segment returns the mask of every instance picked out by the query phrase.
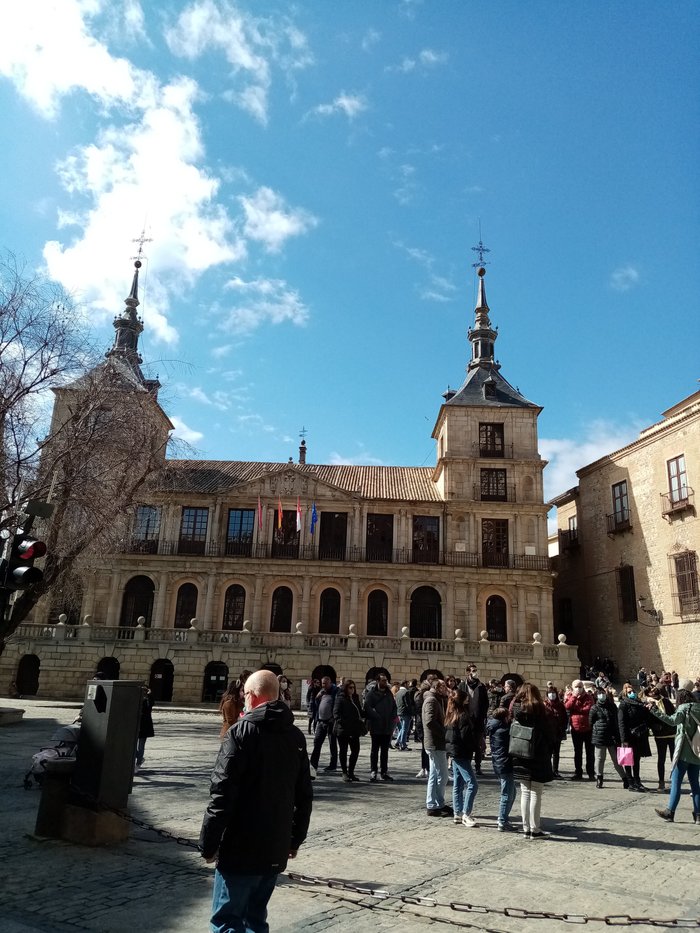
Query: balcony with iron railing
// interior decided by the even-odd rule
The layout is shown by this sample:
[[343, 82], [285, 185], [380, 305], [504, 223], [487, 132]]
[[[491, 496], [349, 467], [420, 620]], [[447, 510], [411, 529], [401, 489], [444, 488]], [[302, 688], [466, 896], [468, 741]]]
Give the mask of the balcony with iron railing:
[[662, 516], [668, 520], [673, 516], [684, 512], [688, 510], [694, 510], [694, 490], [688, 486], [679, 488], [680, 489], [661, 493], [662, 505]]
[[629, 510], [625, 509], [606, 515], [607, 529], [607, 534], [612, 537], [616, 534], [631, 531], [631, 519]]
[[475, 442], [472, 449], [475, 456], [486, 459], [514, 459], [514, 449], [513, 444], [483, 443], [479, 442]]
[[511, 503], [516, 502], [516, 486], [513, 484], [506, 484], [498, 488], [490, 488], [478, 484], [474, 484], [473, 489], [473, 497], [475, 501], [488, 502], [506, 502]]
[[478, 553], [463, 551], [442, 551], [436, 548], [394, 548], [384, 545], [372, 545], [368, 547], [348, 546], [344, 547], [313, 544], [290, 544], [239, 542], [208, 542], [204, 546], [192, 547], [192, 542], [174, 541], [159, 541], [157, 550], [149, 548], [146, 552], [142, 547], [143, 541], [132, 539], [122, 545], [121, 554], [149, 554], [162, 557], [179, 556], [199, 556], [205, 558], [228, 558], [236, 560], [248, 559], [270, 561], [274, 560], [327, 561], [342, 563], [376, 563], [414, 565], [438, 565], [458, 567], [511, 569], [521, 570], [549, 571], [550, 565], [548, 556], [528, 555], [517, 555], [498, 551]]

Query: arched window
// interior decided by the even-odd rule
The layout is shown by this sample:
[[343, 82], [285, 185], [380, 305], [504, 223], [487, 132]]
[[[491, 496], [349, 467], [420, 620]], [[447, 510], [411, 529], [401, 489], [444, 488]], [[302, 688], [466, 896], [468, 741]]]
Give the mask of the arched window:
[[197, 587], [191, 583], [186, 583], [179, 587], [177, 598], [175, 613], [174, 628], [189, 628], [191, 620], [196, 615], [198, 592]]
[[224, 662], [216, 661], [211, 661], [205, 666], [202, 696], [202, 702], [218, 702], [225, 691], [227, 686], [229, 674], [229, 668]]
[[107, 656], [102, 658], [101, 658], [96, 667], [96, 673], [98, 673], [106, 680], [118, 680], [120, 673], [120, 662], [115, 656]]
[[291, 589], [285, 586], [282, 586], [275, 589], [272, 597], [270, 623], [270, 632], [291, 632], [292, 624], [293, 595]]
[[144, 616], [146, 626], [150, 626], [153, 605], [154, 589], [154, 583], [150, 578], [144, 575], [132, 577], [124, 588], [120, 626], [125, 627], [135, 627], [140, 616]]
[[486, 625], [489, 641], [507, 641], [507, 609], [505, 600], [501, 596], [495, 595], [488, 598], [486, 604]]
[[319, 633], [330, 634], [338, 634], [340, 625], [340, 606], [341, 602], [340, 593], [335, 588], [328, 588], [321, 592], [319, 614]]
[[410, 626], [409, 633], [411, 638], [422, 638], [437, 639], [441, 638], [441, 601], [439, 593], [433, 587], [427, 586], [417, 587], [411, 596], [410, 615]]
[[245, 589], [240, 584], [234, 584], [226, 590], [222, 626], [222, 630], [242, 630], [243, 626], [246, 595]]
[[386, 593], [381, 590], [374, 590], [369, 593], [367, 604], [367, 635], [383, 637], [387, 635], [388, 629], [388, 598]]

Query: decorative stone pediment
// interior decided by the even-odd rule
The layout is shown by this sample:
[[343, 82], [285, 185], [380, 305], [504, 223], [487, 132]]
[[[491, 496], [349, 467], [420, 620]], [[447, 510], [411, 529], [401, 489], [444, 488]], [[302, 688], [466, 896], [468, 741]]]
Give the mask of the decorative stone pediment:
[[322, 498], [326, 501], [347, 501], [351, 496], [348, 492], [322, 480], [312, 472], [298, 470], [293, 465], [283, 465], [278, 468], [269, 471], [261, 477], [239, 486], [231, 492], [237, 497], [259, 496], [294, 500], [298, 497], [304, 500]]

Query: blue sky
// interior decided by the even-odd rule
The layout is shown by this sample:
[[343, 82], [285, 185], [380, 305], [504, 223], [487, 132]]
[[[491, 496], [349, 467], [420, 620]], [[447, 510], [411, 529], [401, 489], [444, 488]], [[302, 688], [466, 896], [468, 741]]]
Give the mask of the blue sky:
[[472, 248], [481, 235], [491, 251], [486, 283], [503, 375], [544, 409], [539, 422], [548, 496], [574, 484], [574, 469], [627, 442], [666, 408], [698, 389], [699, 70], [700, 9], [696, 2], [471, 2], [467, 0], [365, 0], [285, 3], [268, 0], [141, 3], [135, 0], [22, 0], [0, 34], [2, 243], [76, 293], [101, 343], [111, 343], [111, 320], [128, 292], [135, 238], [146, 231], [142, 300], [144, 360], [165, 385], [162, 398], [179, 431], [206, 458], [283, 461], [297, 454], [300, 428], [306, 427], [310, 462], [431, 465], [436, 457], [430, 435], [445, 388], [464, 379], [476, 289]]

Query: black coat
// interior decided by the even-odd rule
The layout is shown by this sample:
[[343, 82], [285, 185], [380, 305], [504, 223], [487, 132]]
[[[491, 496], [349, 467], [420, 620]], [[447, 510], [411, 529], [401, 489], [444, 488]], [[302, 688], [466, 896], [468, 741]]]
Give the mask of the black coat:
[[648, 736], [648, 721], [646, 708], [639, 700], [622, 697], [618, 710], [618, 723], [621, 743], [632, 747], [638, 757], [650, 757], [651, 753]]
[[519, 701], [514, 701], [511, 707], [512, 720], [524, 725], [533, 727], [534, 747], [534, 758], [526, 759], [513, 756], [513, 769], [516, 777], [528, 779], [541, 783], [546, 783], [553, 780], [553, 774], [551, 758], [553, 743], [553, 730], [550, 718], [545, 711], [541, 714], [528, 713], [523, 710]]
[[334, 721], [334, 732], [336, 736], [349, 738], [366, 734], [366, 728], [360, 701], [356, 696], [352, 699], [339, 691], [336, 697], [333, 711]]
[[155, 703], [149, 694], [143, 697], [141, 709], [139, 728], [139, 738], [148, 738], [154, 736], [154, 729], [152, 715], [152, 710]]
[[283, 702], [278, 700], [258, 706], [233, 725], [224, 738], [212, 774], [210, 802], [205, 814], [199, 840], [203, 857], [212, 858], [218, 850], [218, 864], [223, 870], [238, 874], [255, 875], [284, 871], [289, 852], [298, 848], [306, 837], [312, 808], [312, 789], [305, 737], [294, 725], [293, 714]]
[[466, 710], [456, 722], [445, 727], [445, 744], [446, 752], [453, 758], [460, 760], [470, 761], [476, 749], [475, 737], [470, 714]]
[[488, 718], [486, 725], [486, 731], [490, 741], [491, 757], [494, 772], [498, 777], [513, 774], [513, 761], [508, 752], [509, 743], [510, 723], [504, 719]]
[[620, 744], [618, 720], [618, 712], [612, 699], [608, 698], [603, 704], [597, 701], [589, 711], [589, 721], [592, 730], [591, 737], [592, 744], [597, 747], [605, 747], [616, 746]]
[[474, 687], [470, 687], [466, 680], [460, 683], [459, 689], [469, 693], [469, 709], [474, 730], [478, 735], [483, 735], [485, 731], [489, 705], [488, 693], [484, 684], [478, 681]]

